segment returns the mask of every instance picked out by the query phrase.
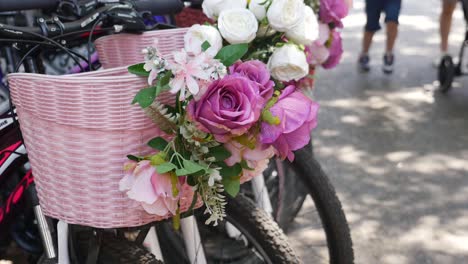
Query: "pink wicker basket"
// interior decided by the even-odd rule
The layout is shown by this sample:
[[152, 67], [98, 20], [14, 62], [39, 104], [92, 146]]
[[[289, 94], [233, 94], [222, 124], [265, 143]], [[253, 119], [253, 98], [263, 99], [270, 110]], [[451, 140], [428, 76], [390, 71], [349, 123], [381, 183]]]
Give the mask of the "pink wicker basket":
[[[164, 57], [171, 61], [172, 59], [172, 52], [184, 48], [184, 35], [189, 28], [181, 28], [179, 29], [173, 29], [153, 31], [148, 31], [138, 35], [132, 34], [120, 34], [107, 36], [97, 39], [95, 43], [101, 64], [105, 68], [119, 67], [143, 62], [143, 56], [140, 51], [149, 46], [154, 45], [154, 40], [158, 38], [158, 43], [157, 47]], [[261, 162], [262, 166], [260, 166], [253, 171], [244, 173], [240, 180], [243, 183], [249, 181], [255, 176], [260, 175], [266, 167], [265, 162]], [[159, 100], [164, 103], [170, 105], [174, 105], [175, 96], [167, 92], [158, 96]]]
[[144, 58], [141, 52], [141, 50], [149, 46], [154, 46], [154, 40], [158, 39], [158, 45], [156, 46], [165, 58], [170, 60], [172, 57], [172, 52], [184, 48], [184, 36], [188, 29], [189, 28], [180, 28], [178, 29], [173, 29], [152, 31], [148, 31], [141, 34], [120, 34], [104, 36], [96, 40], [95, 43], [101, 65], [106, 69], [110, 68], [130, 65], [143, 62]]
[[[148, 214], [120, 191], [118, 185], [123, 176], [123, 167], [127, 154], [145, 154], [151, 151], [146, 145], [148, 140], [163, 133], [143, 113], [139, 107], [129, 104], [137, 91], [146, 85], [146, 79], [126, 73], [125, 67], [97, 72], [63, 76], [53, 76], [23, 73], [15, 73], [8, 76], [12, 97], [15, 104], [36, 182], [41, 205], [46, 215], [74, 224], [105, 228], [137, 226], [167, 218]], [[181, 211], [186, 211], [192, 201], [193, 193], [190, 186], [186, 185], [182, 189]]]

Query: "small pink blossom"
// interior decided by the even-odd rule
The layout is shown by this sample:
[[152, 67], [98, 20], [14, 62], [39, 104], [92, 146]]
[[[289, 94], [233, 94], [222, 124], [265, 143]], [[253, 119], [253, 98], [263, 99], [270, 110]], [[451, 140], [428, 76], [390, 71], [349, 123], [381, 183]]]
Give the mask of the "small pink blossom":
[[173, 53], [175, 63], [171, 65], [171, 69], [173, 74], [174, 74], [174, 78], [170, 81], [169, 85], [171, 89], [170, 92], [174, 94], [180, 91], [180, 100], [185, 100], [186, 94], [186, 87], [188, 90], [192, 95], [197, 95], [200, 89], [199, 81], [204, 80], [206, 81], [210, 79], [210, 72], [203, 67], [206, 63], [206, 55], [203, 53], [194, 57], [189, 56], [183, 48], [181, 51]]
[[[148, 160], [144, 160], [137, 163], [133, 161], [127, 162], [124, 167], [125, 171], [125, 175], [119, 183], [119, 188], [121, 191], [125, 191], [129, 198], [140, 203], [143, 208], [146, 212], [160, 216], [165, 216], [169, 213], [176, 214], [177, 207], [179, 196], [173, 196], [172, 190], [173, 188], [170, 175], [168, 173], [162, 174], [157, 173], [155, 168]], [[181, 188], [181, 184], [179, 181], [176, 186], [179, 190]]]

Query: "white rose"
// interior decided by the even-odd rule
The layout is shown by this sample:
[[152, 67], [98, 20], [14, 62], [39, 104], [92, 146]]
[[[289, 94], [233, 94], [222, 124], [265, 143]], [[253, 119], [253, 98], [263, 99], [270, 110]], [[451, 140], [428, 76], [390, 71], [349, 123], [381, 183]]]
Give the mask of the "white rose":
[[304, 19], [297, 25], [286, 32], [286, 37], [290, 39], [299, 44], [309, 45], [318, 38], [319, 30], [318, 22], [316, 17], [312, 9], [308, 6], [305, 7]]
[[[255, 16], [258, 20], [259, 21], [263, 20], [266, 16], [266, 5], [269, 4], [264, 2], [266, 1], [264, 0], [250, 0], [249, 6], [249, 10], [253, 12]], [[262, 5], [262, 3], [265, 3], [265, 4]]]
[[205, 41], [209, 42], [211, 46], [205, 52], [214, 57], [222, 47], [222, 39], [220, 34], [217, 29], [211, 26], [206, 25], [202, 25], [196, 24], [191, 27], [187, 32], [184, 37], [185, 50], [194, 54], [199, 54], [202, 50], [202, 45]]
[[291, 44], [288, 44], [276, 49], [273, 53], [268, 62], [268, 68], [272, 76], [277, 80], [287, 82], [293, 80], [299, 80], [307, 75], [309, 70], [309, 66], [307, 62], [305, 53], [296, 46]]
[[258, 29], [258, 23], [253, 13], [247, 9], [230, 9], [222, 11], [218, 19], [218, 27], [220, 32], [223, 37], [227, 41], [231, 44], [248, 43], [252, 41], [256, 37], [256, 33]]
[[274, 0], [269, 8], [267, 12], [267, 16], [270, 26], [274, 29], [280, 32], [285, 32], [299, 24], [304, 17], [305, 3], [304, 5], [303, 0]]
[[247, 0], [204, 0], [202, 5], [203, 11], [208, 18], [215, 19], [220, 15], [221, 11], [236, 8], [246, 8], [247, 4]]

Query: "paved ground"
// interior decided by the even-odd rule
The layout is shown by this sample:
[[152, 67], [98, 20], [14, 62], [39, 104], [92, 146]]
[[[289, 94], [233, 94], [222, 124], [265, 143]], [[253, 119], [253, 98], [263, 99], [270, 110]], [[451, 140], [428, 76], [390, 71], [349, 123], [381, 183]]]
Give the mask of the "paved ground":
[[[315, 132], [316, 155], [333, 181], [346, 212], [354, 241], [356, 263], [369, 264], [385, 264], [468, 263], [468, 78], [458, 79], [454, 89], [446, 96], [437, 92], [436, 71], [431, 64], [438, 55], [438, 15], [440, 8], [440, 0], [404, 1], [400, 24], [400, 33], [396, 55], [396, 72], [391, 76], [385, 76], [380, 69], [383, 51], [384, 31], [378, 33], [372, 48], [372, 71], [367, 74], [358, 74], [355, 64], [360, 48], [364, 20], [362, 0], [356, 0], [354, 9], [346, 20], [343, 34], [345, 51], [343, 62], [337, 69], [328, 72], [320, 71], [315, 94], [321, 105], [319, 126]], [[306, 243], [308, 235], [306, 221], [311, 207], [307, 206], [295, 226], [292, 238], [295, 243]], [[461, 13], [457, 11], [451, 41], [454, 54], [463, 40], [464, 24]], [[311, 252], [306, 245], [298, 248], [306, 263], [316, 263], [307, 256]]]

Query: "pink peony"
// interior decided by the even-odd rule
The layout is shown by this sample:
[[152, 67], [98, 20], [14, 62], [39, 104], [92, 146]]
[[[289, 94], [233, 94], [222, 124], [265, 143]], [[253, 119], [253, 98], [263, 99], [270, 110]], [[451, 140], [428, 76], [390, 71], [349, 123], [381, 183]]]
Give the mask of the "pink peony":
[[241, 62], [237, 62], [229, 68], [231, 74], [236, 73], [244, 76], [253, 81], [257, 82], [260, 86], [260, 93], [265, 100], [270, 99], [273, 94], [273, 90], [274, 82], [270, 78], [270, 74], [267, 68], [266, 64], [258, 60], [250, 60], [252, 61]]
[[308, 63], [312, 65], [320, 65], [327, 60], [330, 54], [329, 50], [325, 45], [330, 38], [330, 30], [328, 24], [319, 23], [319, 38], [311, 44], [305, 47], [306, 58]]
[[241, 135], [247, 132], [258, 120], [265, 101], [260, 94], [259, 84], [243, 76], [237, 75], [228, 75], [222, 79], [212, 82], [208, 87], [206, 91], [198, 101], [192, 100], [189, 104], [187, 108], [188, 117], [190, 121], [195, 121], [198, 128], [204, 132], [213, 134], [217, 141], [226, 142], [232, 137]]
[[334, 68], [340, 62], [343, 51], [342, 44], [342, 40], [339, 32], [337, 31], [333, 31], [332, 34], [332, 38], [331, 43], [329, 49], [330, 54], [328, 58], [322, 65], [323, 68], [328, 69]]
[[320, 0], [319, 20], [324, 23], [329, 24], [333, 22], [334, 26], [342, 28], [343, 26], [341, 19], [342, 19], [347, 16], [348, 12], [348, 5], [342, 0]]
[[303, 147], [309, 142], [310, 138], [311, 130], [316, 127], [317, 121], [318, 104], [314, 102], [299, 91], [295, 91], [296, 87], [291, 85], [284, 89], [277, 103], [270, 108], [272, 114], [280, 119], [280, 125], [272, 125], [262, 121], [261, 128], [261, 142], [265, 144], [271, 144], [276, 150], [278, 155], [283, 159], [287, 157], [291, 162], [294, 158], [294, 151]]
[[240, 178], [241, 184], [245, 182], [249, 181], [253, 178], [257, 176], [262, 175], [263, 171], [268, 168], [269, 159], [263, 159], [265, 160], [260, 160], [255, 162], [255, 166], [251, 167], [255, 170], [248, 170], [244, 169], [242, 173], [243, 173], [241, 179]]
[[330, 55], [329, 49], [324, 46], [326, 45], [320, 44], [317, 42], [313, 42], [312, 44], [305, 47], [305, 50], [307, 61], [310, 65], [320, 65], [326, 61]]
[[[158, 174], [155, 167], [151, 165], [150, 160], [144, 160], [137, 163], [133, 161], [130, 161], [125, 164], [125, 175], [119, 183], [119, 188], [121, 191], [125, 191], [129, 198], [141, 203], [142, 206], [146, 212], [160, 216], [165, 216], [169, 213], [175, 215], [176, 213], [179, 196], [174, 197], [172, 191], [172, 186], [171, 177], [168, 173], [162, 174]], [[180, 190], [181, 186], [180, 182], [178, 182], [176, 187]]]
[[261, 174], [265, 170], [268, 165], [269, 159], [274, 156], [274, 150], [272, 146], [268, 146], [263, 144], [258, 141], [254, 149], [251, 149], [235, 141], [230, 141], [224, 144], [224, 146], [227, 150], [231, 152], [231, 156], [224, 161], [228, 166], [232, 166], [237, 163], [239, 163], [243, 160], [245, 160], [249, 168], [251, 168], [254, 170], [243, 169], [243, 174], [241, 178], [241, 183], [251, 180], [252, 178]]
[[224, 147], [232, 154], [229, 158], [224, 161], [228, 166], [232, 166], [237, 163], [239, 163], [243, 160], [245, 160], [250, 168], [255, 168], [257, 162], [263, 160], [272, 158], [274, 154], [274, 150], [271, 146], [263, 145], [258, 141], [254, 149], [251, 149], [235, 141], [230, 141], [226, 143], [225, 142]]

